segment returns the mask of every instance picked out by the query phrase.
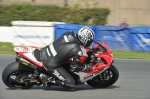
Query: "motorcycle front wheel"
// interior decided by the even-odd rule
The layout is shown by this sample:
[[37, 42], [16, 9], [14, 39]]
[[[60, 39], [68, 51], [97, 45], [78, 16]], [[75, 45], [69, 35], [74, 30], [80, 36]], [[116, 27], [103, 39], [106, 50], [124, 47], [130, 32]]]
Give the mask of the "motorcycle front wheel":
[[89, 86], [96, 88], [104, 88], [108, 87], [112, 85], [117, 81], [119, 77], [119, 73], [116, 67], [112, 65], [111, 64], [110, 68], [109, 68], [100, 74], [95, 77], [91, 79], [86, 82]]
[[30, 68], [18, 63], [19, 62], [14, 62], [10, 64], [4, 69], [4, 70], [2, 74], [2, 79], [5, 85], [12, 89], [28, 89], [34, 86], [34, 85], [31, 84], [27, 82], [23, 82], [25, 81], [23, 79], [28, 76], [28, 75], [33, 73], [33, 69]]

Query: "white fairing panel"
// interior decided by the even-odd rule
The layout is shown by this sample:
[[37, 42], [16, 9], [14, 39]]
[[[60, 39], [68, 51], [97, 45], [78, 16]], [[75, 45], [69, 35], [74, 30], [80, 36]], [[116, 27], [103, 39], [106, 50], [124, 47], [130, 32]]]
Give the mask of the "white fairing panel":
[[31, 60], [37, 63], [42, 63], [38, 61], [37, 61], [35, 57], [33, 51], [36, 49], [32, 47], [16, 47], [13, 49], [17, 52], [19, 52], [24, 53], [22, 54]]
[[90, 73], [80, 72], [76, 72], [77, 75], [79, 75], [81, 83], [86, 82], [88, 80], [89, 80], [103, 72], [110, 67], [107, 67], [102, 70], [95, 73]]
[[35, 58], [33, 53], [24, 53], [24, 57], [25, 56], [29, 58], [35, 62], [40, 63], [42, 62], [37, 61], [36, 58]]

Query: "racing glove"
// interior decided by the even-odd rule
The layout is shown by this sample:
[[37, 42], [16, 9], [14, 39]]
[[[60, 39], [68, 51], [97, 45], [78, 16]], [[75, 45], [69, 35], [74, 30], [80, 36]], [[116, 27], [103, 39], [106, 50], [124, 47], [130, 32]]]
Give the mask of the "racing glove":
[[92, 69], [92, 65], [90, 64], [82, 64], [79, 62], [80, 58], [80, 57], [82, 54], [82, 52], [80, 51], [76, 54], [74, 54], [73, 58], [72, 56], [72, 61], [70, 65], [70, 69], [72, 72], [85, 71], [87, 70], [88, 71]]
[[70, 70], [74, 72], [83, 71], [88, 71], [92, 70], [92, 64], [86, 64], [80, 65], [82, 64], [78, 65], [73, 65], [71, 64], [70, 66]]

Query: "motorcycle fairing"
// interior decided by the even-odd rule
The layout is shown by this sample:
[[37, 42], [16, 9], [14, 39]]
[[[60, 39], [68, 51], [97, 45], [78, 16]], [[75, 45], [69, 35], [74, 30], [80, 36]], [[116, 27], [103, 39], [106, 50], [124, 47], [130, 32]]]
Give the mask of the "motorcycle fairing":
[[[76, 72], [74, 73], [77, 74], [79, 76], [80, 80], [82, 83], [88, 80], [93, 78], [94, 77], [98, 75], [104, 71], [109, 68], [113, 60], [112, 52], [111, 51], [107, 45], [108, 44], [104, 44], [102, 45], [106, 47], [108, 51], [105, 53], [98, 53], [97, 56], [101, 58], [102, 56], [106, 61], [108, 60], [112, 60], [106, 63], [108, 64], [106, 64], [99, 62], [92, 67], [94, 68], [90, 71], [86, 71]], [[39, 49], [35, 47], [30, 47], [24, 46], [22, 47], [15, 47], [14, 50], [24, 58], [33, 63], [39, 67], [43, 67], [42, 63], [36, 60], [36, 59], [33, 52], [34, 52], [35, 49]], [[83, 53], [83, 54], [80, 60], [81, 63], [85, 61], [87, 57], [88, 57], [86, 53], [86, 49], [82, 48], [81, 49]]]
[[[99, 62], [93, 66], [91, 71], [77, 72], [75, 73], [78, 75], [79, 75], [81, 83], [82, 82], [84, 82], [88, 80], [93, 78], [94, 77], [98, 75], [110, 67], [113, 61], [113, 55], [111, 50], [106, 43], [102, 43], [102, 46], [106, 47], [107, 51], [107, 52], [104, 53], [98, 52], [95, 54], [95, 57], [99, 58], [103, 58], [107, 63], [107, 64], [102, 63], [104, 62]], [[96, 48], [100, 45], [95, 45], [97, 46], [93, 46]]]
[[[104, 42], [105, 43], [100, 44], [103, 46], [107, 49], [107, 51], [103, 53], [104, 52], [97, 52], [93, 55], [95, 55], [95, 57], [99, 58], [103, 58], [107, 63], [107, 65], [111, 65], [114, 59], [113, 60], [113, 55], [111, 50], [108, 45]], [[99, 45], [95, 45], [94, 48], [96, 49]]]
[[83, 83], [89, 80], [103, 72], [111, 66], [108, 66], [99, 71], [95, 72], [80, 72], [82, 71], [78, 72], [75, 72], [75, 75], [76, 73], [79, 77], [82, 84]]
[[34, 47], [30, 47], [24, 46], [22, 47], [16, 47], [14, 48], [15, 52], [16, 52], [24, 58], [33, 63], [39, 67], [43, 67], [43, 66], [42, 62], [37, 61], [35, 57], [33, 51], [34, 53], [34, 50], [38, 48]]

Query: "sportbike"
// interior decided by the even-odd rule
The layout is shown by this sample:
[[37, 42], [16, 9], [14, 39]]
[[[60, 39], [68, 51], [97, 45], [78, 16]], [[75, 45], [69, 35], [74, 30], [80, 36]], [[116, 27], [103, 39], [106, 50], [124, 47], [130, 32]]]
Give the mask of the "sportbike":
[[[80, 63], [85, 64], [92, 64], [93, 66], [91, 71], [86, 71], [74, 72], [70, 71], [70, 66], [71, 60], [69, 59], [61, 65], [72, 75], [76, 82], [76, 85], [87, 84], [92, 87], [97, 88], [104, 88], [108, 87], [112, 85], [117, 81], [119, 77], [119, 73], [117, 69], [113, 64], [114, 58], [113, 60], [113, 55], [111, 50], [106, 43], [95, 41], [93, 41], [94, 45], [87, 48], [81, 48], [83, 53], [83, 54], [80, 59]], [[2, 75], [2, 79], [5, 85], [12, 89], [28, 89], [34, 86], [35, 85], [39, 86], [42, 85], [42, 81], [40, 75], [43, 74], [48, 75], [46, 76], [50, 76], [52, 75], [48, 74], [46, 70], [45, 70], [40, 58], [40, 48], [31, 46], [22, 46], [18, 47], [14, 47], [14, 51], [16, 52], [16, 61], [12, 63], [9, 64], [3, 71]], [[50, 86], [59, 86], [56, 84], [54, 84], [50, 82], [48, 82]]]

